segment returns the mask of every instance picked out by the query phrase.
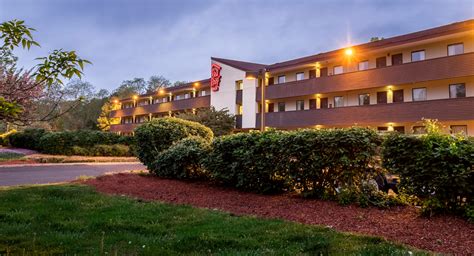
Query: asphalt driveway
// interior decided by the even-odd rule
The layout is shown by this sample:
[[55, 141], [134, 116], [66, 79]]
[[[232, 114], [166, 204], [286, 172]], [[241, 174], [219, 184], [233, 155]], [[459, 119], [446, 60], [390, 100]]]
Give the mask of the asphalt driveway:
[[71, 181], [82, 175], [93, 176], [99, 176], [109, 172], [120, 172], [134, 170], [146, 170], [146, 167], [140, 163], [78, 163], [76, 164], [50, 164], [13, 166], [0, 166], [0, 186], [24, 185], [29, 184], [40, 184], [62, 182]]

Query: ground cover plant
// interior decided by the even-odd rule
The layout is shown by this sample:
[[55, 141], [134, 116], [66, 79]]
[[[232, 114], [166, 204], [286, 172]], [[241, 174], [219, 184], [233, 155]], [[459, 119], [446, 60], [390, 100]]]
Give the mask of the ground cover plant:
[[238, 217], [225, 213], [186, 206], [176, 206], [154, 202], [148, 202], [117, 196], [109, 196], [97, 193], [90, 187], [82, 185], [60, 185], [52, 186], [9, 188], [0, 190], [0, 254], [12, 255], [17, 254], [42, 254], [132, 255], [194, 255], [198, 254], [233, 255], [296, 255], [300, 254], [321, 255], [408, 255], [410, 251], [417, 255], [425, 255], [426, 253], [391, 243], [380, 238], [339, 233], [327, 228], [303, 225], [279, 220], [265, 220], [252, 217]]
[[24, 158], [26, 156], [23, 154], [12, 152], [0, 152], [0, 162], [8, 161], [13, 160], [20, 160]]

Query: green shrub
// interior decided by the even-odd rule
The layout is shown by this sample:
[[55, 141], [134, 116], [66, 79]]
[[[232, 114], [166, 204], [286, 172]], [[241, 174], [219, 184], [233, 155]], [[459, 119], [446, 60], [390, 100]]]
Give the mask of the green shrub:
[[73, 146], [72, 149], [72, 155], [84, 156], [88, 156], [90, 155], [90, 151], [83, 147], [75, 146]]
[[74, 155], [89, 156], [114, 156], [118, 157], [127, 156], [131, 156], [132, 154], [129, 147], [125, 145], [115, 144], [113, 145], [95, 145], [89, 148], [86, 148], [77, 146], [73, 146], [72, 148], [72, 152], [70, 152]]
[[206, 169], [210, 172], [214, 180], [226, 186], [231, 186], [248, 191], [253, 191], [261, 193], [270, 193], [283, 191], [285, 188], [285, 174], [280, 172], [280, 166], [279, 162], [287, 160], [279, 152], [282, 148], [279, 143], [281, 136], [285, 133], [277, 131], [269, 131], [261, 133], [259, 132], [243, 133], [219, 137], [215, 139], [212, 145], [212, 150], [205, 162]]
[[168, 117], [164, 118], [154, 119], [151, 121], [143, 124], [135, 129], [136, 152], [139, 159], [150, 169], [152, 168], [152, 163], [156, 160], [158, 155], [163, 151], [167, 149], [174, 143], [182, 139], [192, 136], [198, 136], [210, 142], [213, 138], [213, 134], [211, 130], [203, 125], [195, 122], [183, 120], [178, 118]]
[[202, 161], [207, 155], [210, 149], [210, 142], [198, 136], [192, 136], [178, 141], [167, 149], [158, 154], [157, 158], [151, 165], [150, 172], [160, 177], [184, 179], [201, 179], [209, 177], [202, 166]]
[[383, 165], [392, 172], [400, 175], [401, 181], [400, 186], [409, 193], [418, 197], [423, 200], [423, 212], [430, 215], [439, 212], [443, 212], [464, 213], [467, 205], [472, 204], [474, 189], [474, 141], [461, 137], [457, 137], [435, 133], [417, 137], [395, 134], [387, 137], [384, 143], [383, 154]]
[[41, 137], [45, 134], [45, 130], [43, 129], [25, 129], [24, 131], [15, 133], [11, 135], [8, 137], [9, 141], [9, 144], [13, 147], [29, 149], [34, 150], [40, 150], [41, 148], [39, 141], [40, 141]]
[[42, 153], [60, 155], [72, 155], [73, 153], [72, 146], [83, 146], [77, 142], [77, 137], [74, 132], [65, 131], [67, 132], [52, 132], [46, 133], [40, 138], [39, 143], [39, 148]]
[[270, 131], [231, 135], [214, 139], [212, 150], [206, 162], [206, 167], [212, 175], [215, 180], [225, 185], [230, 185], [241, 189], [263, 193], [274, 192], [279, 192], [289, 189], [293, 189], [308, 195], [322, 198], [335, 197], [337, 188], [359, 186], [361, 182], [375, 175], [374, 163], [377, 147], [381, 141], [374, 131], [368, 129], [352, 128], [351, 129], [321, 130], [310, 129], [287, 132], [277, 131]]

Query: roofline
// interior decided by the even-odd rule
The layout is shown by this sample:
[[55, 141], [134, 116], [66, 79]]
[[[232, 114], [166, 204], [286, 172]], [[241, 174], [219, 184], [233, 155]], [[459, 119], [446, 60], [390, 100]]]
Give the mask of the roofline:
[[[261, 66], [261, 68], [264, 68], [269, 65], [265, 64], [258, 63], [252, 62], [250, 62], [238, 60], [228, 59], [215, 57], [211, 57], [211, 61], [216, 61], [221, 63], [235, 68], [244, 71], [248, 71], [253, 72], [251, 71], [256, 71], [259, 69], [251, 68], [246, 68], [242, 66], [249, 65]], [[237, 62], [239, 63], [234, 63]]]

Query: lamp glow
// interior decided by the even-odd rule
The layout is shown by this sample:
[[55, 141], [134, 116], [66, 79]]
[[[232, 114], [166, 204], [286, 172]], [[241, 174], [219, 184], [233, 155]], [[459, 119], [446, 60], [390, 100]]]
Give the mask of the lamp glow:
[[347, 48], [345, 51], [345, 55], [348, 56], [352, 56], [353, 54], [353, 49], [351, 48]]

